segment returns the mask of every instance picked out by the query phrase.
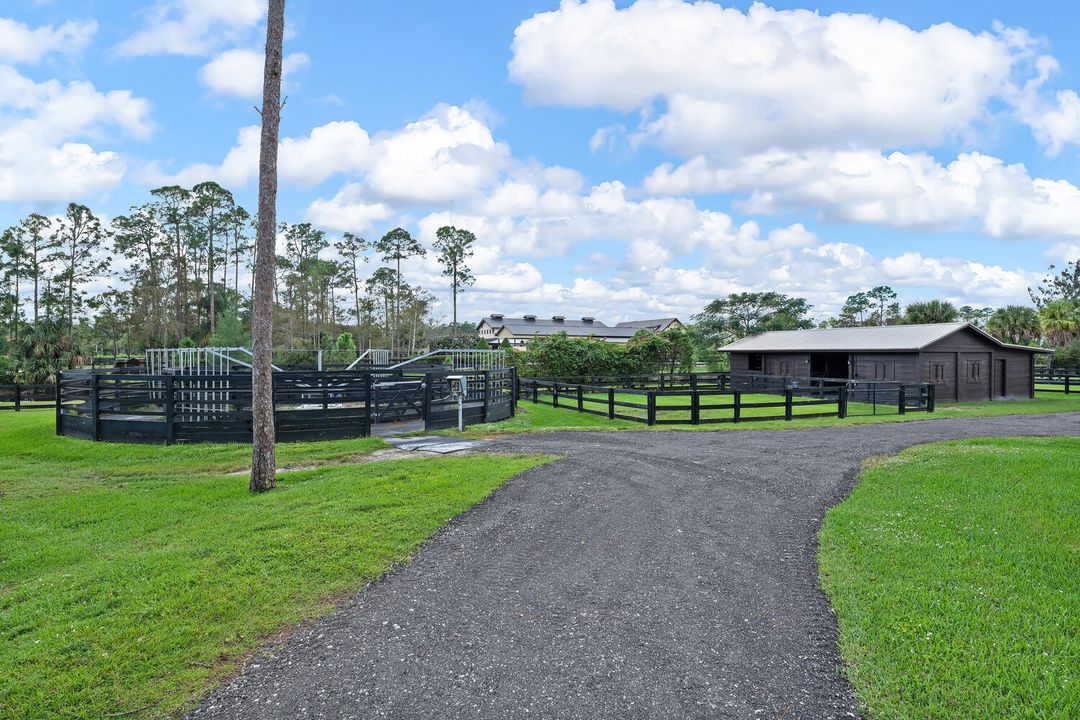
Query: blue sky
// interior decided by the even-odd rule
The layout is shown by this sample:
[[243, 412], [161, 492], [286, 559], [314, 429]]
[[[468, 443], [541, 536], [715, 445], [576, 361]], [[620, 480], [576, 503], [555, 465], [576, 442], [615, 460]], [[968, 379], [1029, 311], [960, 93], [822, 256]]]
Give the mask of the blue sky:
[[[1071, 3], [828, 2], [816, 3], [548, 2], [339, 2], [288, 0], [287, 74], [279, 219], [314, 222], [334, 235], [348, 229], [372, 238], [401, 223], [429, 243], [437, 226], [450, 222], [477, 232], [476, 285], [462, 301], [468, 316], [494, 311], [593, 315], [611, 320], [671, 313], [687, 317], [710, 299], [738, 290], [775, 289], [809, 298], [820, 314], [834, 311], [848, 293], [889, 283], [907, 300], [938, 296], [982, 306], [1020, 302], [1047, 265], [1080, 256], [1080, 96], [1080, 52], [1068, 36], [1080, 13]], [[107, 218], [145, 200], [154, 185], [217, 179], [254, 207], [254, 142], [263, 24], [261, 0], [14, 1], [0, 9], [0, 222], [10, 224], [31, 210], [55, 213], [69, 200], [83, 201]], [[446, 297], [431, 259], [411, 262], [409, 278]]]

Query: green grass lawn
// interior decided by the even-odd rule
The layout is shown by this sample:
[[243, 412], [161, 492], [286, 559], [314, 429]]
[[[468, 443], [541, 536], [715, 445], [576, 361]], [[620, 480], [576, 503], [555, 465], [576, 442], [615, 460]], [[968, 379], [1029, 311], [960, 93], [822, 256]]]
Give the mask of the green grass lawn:
[[[1080, 394], [1069, 395], [1039, 396], [1032, 400], [1007, 400], [966, 403], [938, 403], [934, 413], [912, 412], [906, 414], [850, 415], [846, 418], [809, 418], [790, 421], [748, 421], [737, 424], [729, 423], [696, 425], [685, 424], [648, 427], [645, 423], [603, 417], [576, 412], [576, 395], [571, 407], [553, 407], [520, 400], [515, 418], [494, 423], [469, 426], [463, 435], [469, 437], [482, 437], [494, 434], [564, 430], [695, 430], [791, 429], [886, 422], [897, 422], [965, 417], [983, 417], [1028, 414], [1080, 412]], [[834, 405], [795, 407], [795, 414], [829, 411]], [[687, 397], [674, 396], [656, 400], [659, 405], [689, 404]], [[783, 414], [783, 408], [757, 409], [756, 414]], [[868, 406], [852, 403], [848, 406], [851, 412], [868, 412]], [[670, 411], [673, 418], [689, 418], [688, 411]], [[751, 410], [747, 409], [742, 417], [752, 417]], [[442, 433], [456, 435], [457, 431], [449, 430]], [[731, 411], [714, 411], [729, 416]], [[753, 396], [774, 399], [778, 396]], [[662, 411], [658, 411], [658, 418], [665, 417]], [[635, 411], [643, 418], [645, 411]]]
[[867, 467], [851, 496], [828, 513], [820, 533], [820, 580], [835, 609], [847, 672], [870, 719], [1080, 718], [1080, 438], [1046, 439], [973, 439], [918, 447]]
[[336, 599], [359, 589], [396, 564], [408, 560], [421, 542], [454, 516], [480, 501], [512, 475], [547, 460], [534, 456], [482, 456], [355, 462], [384, 444], [377, 439], [279, 445], [279, 463], [308, 469], [281, 474], [277, 491], [258, 496], [247, 493], [247, 475], [228, 474], [249, 467], [249, 445], [150, 446], [95, 443], [53, 436], [53, 413], [29, 411], [0, 415], [0, 687], [0, 718], [174, 717], [216, 683], [237, 670], [245, 657], [278, 632], [330, 610]]

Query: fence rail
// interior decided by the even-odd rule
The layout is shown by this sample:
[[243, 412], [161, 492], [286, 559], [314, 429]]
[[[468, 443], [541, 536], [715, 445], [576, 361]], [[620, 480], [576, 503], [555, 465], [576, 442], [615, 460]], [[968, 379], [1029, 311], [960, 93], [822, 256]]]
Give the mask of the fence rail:
[[11, 410], [18, 411], [32, 409], [43, 409], [52, 408], [55, 404], [55, 384], [22, 384], [21, 383], [0, 385], [0, 410]]
[[885, 413], [934, 412], [934, 387], [928, 384], [874, 383], [783, 378], [766, 376], [733, 376], [729, 373], [707, 373], [703, 379], [691, 374], [663, 377], [664, 386], [656, 376], [622, 376], [605, 378], [620, 384], [569, 382], [551, 379], [519, 378], [517, 391], [519, 399], [595, 415], [653, 425], [737, 423], [751, 421], [780, 420], [788, 421], [824, 417], [844, 417]]
[[1071, 394], [1080, 392], [1080, 369], [1050, 369], [1042, 371], [1036, 371], [1034, 378], [1035, 393], [1043, 393]]

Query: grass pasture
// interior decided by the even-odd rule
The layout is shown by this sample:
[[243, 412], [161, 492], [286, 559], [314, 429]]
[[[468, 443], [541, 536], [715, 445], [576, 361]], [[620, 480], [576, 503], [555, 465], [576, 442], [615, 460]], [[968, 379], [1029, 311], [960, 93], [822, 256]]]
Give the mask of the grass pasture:
[[236, 669], [257, 646], [284, 629], [330, 610], [336, 598], [361, 588], [395, 564], [408, 560], [422, 541], [455, 516], [487, 496], [510, 476], [546, 460], [536, 456], [482, 456], [361, 462], [384, 443], [376, 439], [279, 445], [279, 463], [299, 469], [281, 475], [279, 490], [259, 496], [248, 494], [246, 474], [250, 447], [239, 445], [146, 446], [93, 443], [53, 435], [51, 412], [29, 412], [0, 414], [0, 718], [172, 717]]
[[1080, 503], [1080, 438], [1026, 439], [967, 440], [917, 447], [867, 467], [851, 496], [827, 514], [820, 535], [820, 579], [838, 617], [840, 644], [849, 676], [871, 720], [999, 718], [1080, 718]]

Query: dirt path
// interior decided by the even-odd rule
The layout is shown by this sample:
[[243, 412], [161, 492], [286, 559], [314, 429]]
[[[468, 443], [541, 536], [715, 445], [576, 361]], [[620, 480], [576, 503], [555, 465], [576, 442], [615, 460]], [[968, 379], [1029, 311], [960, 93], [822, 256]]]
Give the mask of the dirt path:
[[549, 433], [498, 440], [490, 449], [564, 454], [567, 459], [523, 474], [426, 544], [414, 562], [357, 596], [332, 615], [300, 633], [208, 699], [191, 718], [646, 718], [838, 718], [858, 716], [853, 691], [840, 675], [834, 618], [816, 580], [816, 534], [824, 512], [849, 492], [862, 459], [920, 443], [963, 437], [1022, 435], [1080, 435], [1080, 413], [902, 423], [785, 431]]

